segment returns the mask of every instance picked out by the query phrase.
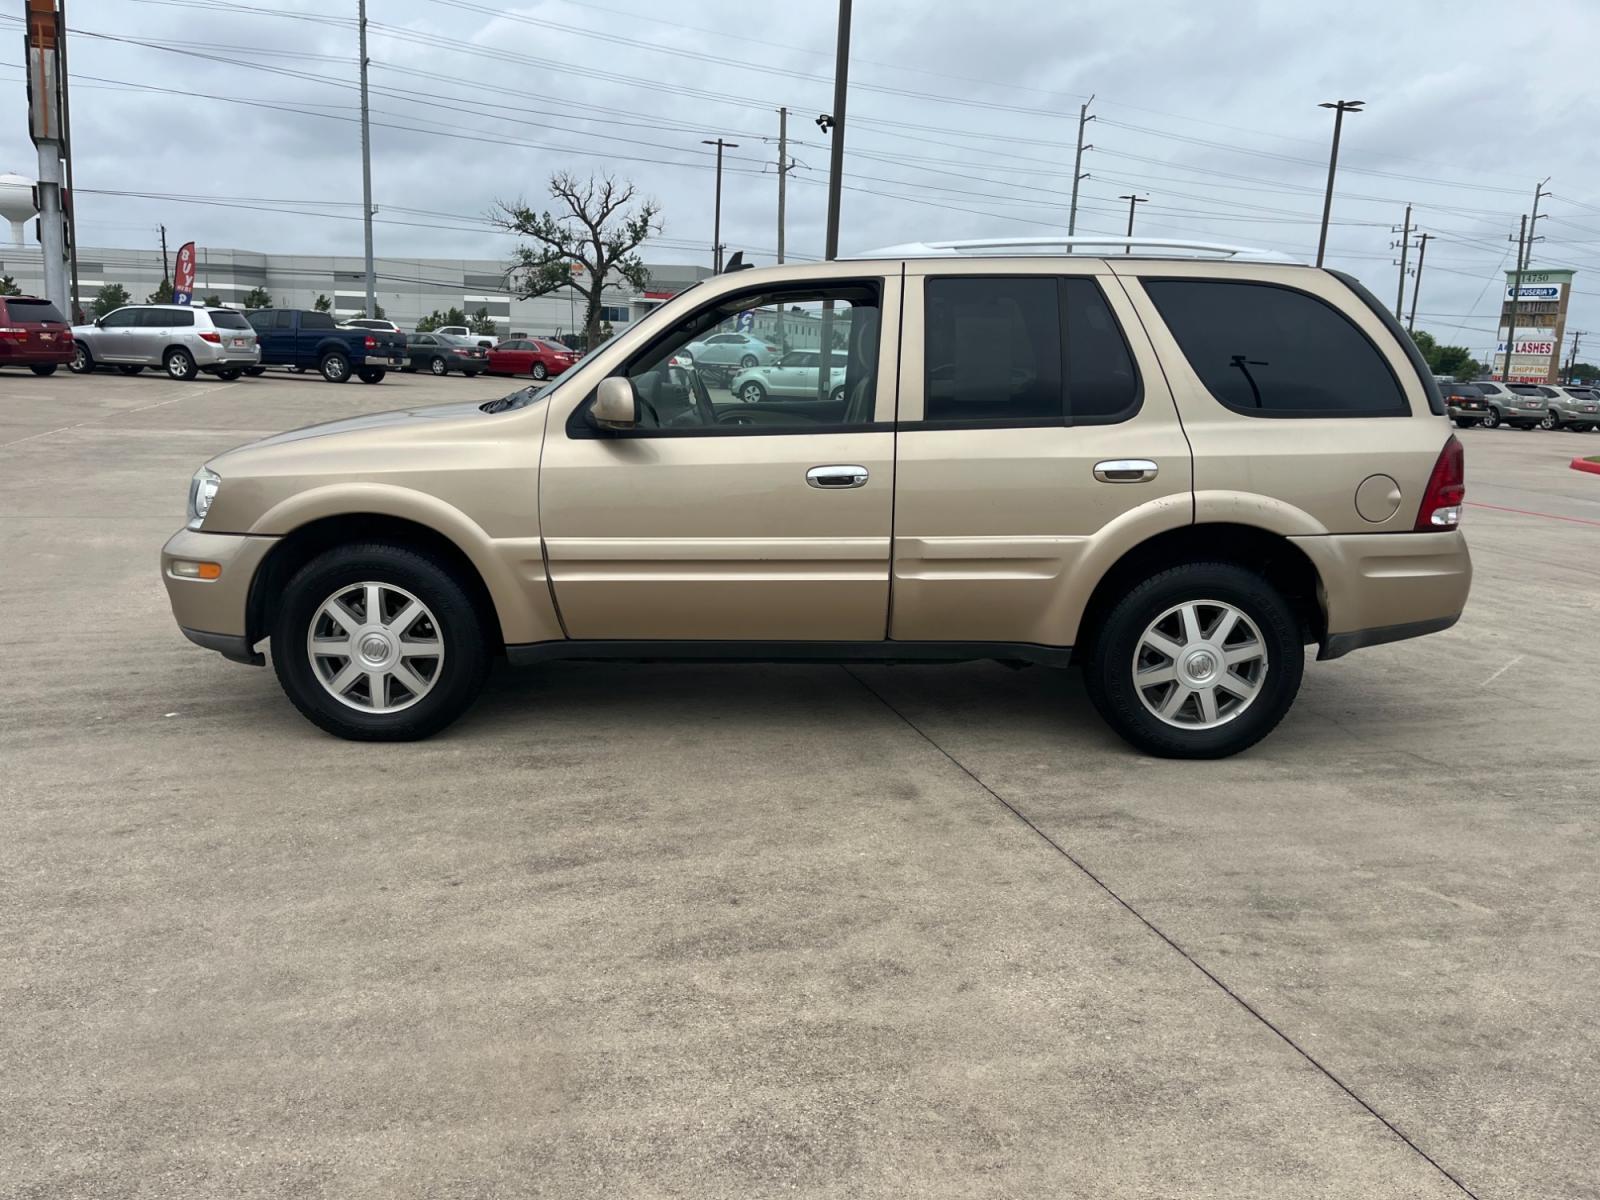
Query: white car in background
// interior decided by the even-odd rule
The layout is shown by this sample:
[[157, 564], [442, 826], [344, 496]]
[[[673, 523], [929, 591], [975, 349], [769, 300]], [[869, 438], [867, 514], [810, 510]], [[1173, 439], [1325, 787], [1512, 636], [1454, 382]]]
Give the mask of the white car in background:
[[356, 328], [397, 333], [403, 333], [399, 326], [392, 321], [382, 318], [370, 318], [361, 317], [344, 320], [340, 323], [341, 327]]
[[[729, 389], [735, 396], [748, 403], [761, 403], [770, 398], [819, 399], [820, 354], [819, 350], [791, 350], [773, 365], [752, 367], [739, 372], [730, 380]], [[849, 355], [843, 350], [834, 350], [833, 367], [825, 398], [836, 401], [842, 398]]]
[[684, 349], [693, 359], [697, 367], [748, 368], [776, 363], [782, 352], [779, 347], [749, 333], [735, 332], [719, 332], [699, 341], [690, 342]]

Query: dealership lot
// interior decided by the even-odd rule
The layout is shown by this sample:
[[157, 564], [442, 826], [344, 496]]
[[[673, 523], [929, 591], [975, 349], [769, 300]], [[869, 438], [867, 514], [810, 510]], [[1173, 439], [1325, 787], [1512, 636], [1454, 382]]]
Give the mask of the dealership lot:
[[1575, 454], [1600, 454], [1600, 434], [1464, 430], [1475, 594], [1450, 633], [1309, 666], [1302, 698], [1276, 734], [1239, 759], [1195, 764], [1138, 758], [1093, 717], [1076, 675], [997, 667], [561, 666], [498, 674], [474, 713], [431, 743], [395, 746], [337, 743], [299, 719], [271, 677], [191, 647], [172, 624], [155, 564], [195, 466], [221, 449], [279, 429], [385, 408], [496, 397], [518, 383], [395, 375], [375, 386], [279, 375], [236, 381], [0, 374], [0, 619], [4, 627], [0, 794], [1, 1177], [20, 1195], [637, 1196], [879, 1196], [1600, 1196], [1592, 1146], [1600, 1115], [1596, 670], [1600, 663], [1600, 478], [1566, 469]]

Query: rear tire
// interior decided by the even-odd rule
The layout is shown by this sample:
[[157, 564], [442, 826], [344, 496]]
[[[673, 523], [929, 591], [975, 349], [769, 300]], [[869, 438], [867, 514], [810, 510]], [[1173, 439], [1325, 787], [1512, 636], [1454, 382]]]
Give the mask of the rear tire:
[[1455, 418], [1454, 422], [1458, 428], [1468, 428], [1476, 426], [1480, 423], [1478, 420], [1469, 418]]
[[466, 378], [471, 379], [475, 378], [480, 373], [476, 371], [463, 371], [463, 374]]
[[[1301, 626], [1293, 609], [1276, 588], [1258, 574], [1231, 564], [1207, 562], [1178, 565], [1143, 581], [1117, 602], [1091, 634], [1084, 674], [1090, 699], [1112, 729], [1137, 749], [1159, 757], [1200, 759], [1225, 757], [1244, 750], [1268, 734], [1289, 710], [1300, 686], [1304, 663]], [[1197, 690], [1186, 685], [1201, 677], [1249, 686], [1226, 658], [1252, 645], [1264, 651], [1250, 699], [1245, 700], [1216, 682]], [[1198, 617], [1213, 613], [1218, 618], [1194, 640], [1159, 632], [1176, 606], [1194, 605]], [[1152, 639], [1176, 646], [1171, 683], [1136, 683], [1136, 670], [1159, 673], [1163, 666], [1145, 662]], [[1231, 634], [1210, 643], [1228, 609], [1238, 614]], [[1180, 693], [1187, 696], [1165, 720], [1152, 709]], [[1214, 719], [1208, 724], [1201, 703], [1201, 690], [1211, 691]], [[1238, 670], [1257, 670], [1254, 660], [1241, 660]]]
[[429, 369], [432, 374], [436, 376], [443, 377], [449, 373], [449, 366], [445, 359], [441, 357], [435, 357], [429, 361]]
[[751, 369], [759, 365], [759, 361], [755, 355], [747, 354], [740, 359], [740, 367], [744, 369]]
[[380, 383], [385, 377], [387, 369], [375, 367], [363, 367], [358, 370], [357, 375], [361, 382], [368, 384]]
[[343, 352], [333, 351], [323, 356], [319, 363], [319, 372], [326, 381], [332, 383], [347, 383], [351, 376], [351, 362]]
[[[445, 567], [430, 557], [407, 548], [382, 544], [355, 544], [329, 550], [303, 566], [284, 588], [272, 627], [271, 656], [276, 675], [292, 703], [308, 720], [337, 737], [360, 741], [408, 741], [429, 737], [462, 716], [476, 698], [486, 677], [490, 659], [483, 620], [465, 589]], [[372, 711], [370, 685], [361, 679], [345, 690], [346, 699], [339, 699], [325, 679], [356, 659], [311, 655], [308, 640], [318, 625], [318, 613], [329, 599], [368, 583], [405, 591], [422, 604], [434, 628], [425, 631], [442, 643], [442, 653], [428, 676], [425, 659], [413, 672], [428, 685], [420, 697], [393, 711]], [[379, 685], [387, 702], [403, 700], [402, 685], [384, 679]], [[362, 630], [374, 630], [382, 621], [370, 621], [364, 607], [358, 611]]]
[[31, 364], [31, 370], [36, 376], [45, 377], [52, 375], [56, 372], [58, 364], [52, 363], [45, 363], [43, 364]]
[[548, 370], [542, 362], [535, 362], [531, 370], [531, 377], [536, 380], [545, 380], [548, 376]]
[[191, 381], [199, 375], [199, 369], [190, 353], [181, 347], [175, 347], [168, 350], [163, 357], [163, 365], [169, 377], [175, 380]]

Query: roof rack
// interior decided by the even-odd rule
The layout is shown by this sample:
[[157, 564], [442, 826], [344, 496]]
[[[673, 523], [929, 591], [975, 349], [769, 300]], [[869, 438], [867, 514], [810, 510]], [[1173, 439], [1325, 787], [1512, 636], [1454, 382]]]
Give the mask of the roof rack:
[[853, 259], [1056, 256], [1077, 254], [1092, 257], [1105, 257], [1107, 252], [1141, 257], [1206, 259], [1279, 263], [1294, 263], [1298, 260], [1279, 252], [1219, 243], [1155, 238], [1133, 238], [1095, 234], [1069, 237], [1005, 238], [905, 243], [842, 257]]

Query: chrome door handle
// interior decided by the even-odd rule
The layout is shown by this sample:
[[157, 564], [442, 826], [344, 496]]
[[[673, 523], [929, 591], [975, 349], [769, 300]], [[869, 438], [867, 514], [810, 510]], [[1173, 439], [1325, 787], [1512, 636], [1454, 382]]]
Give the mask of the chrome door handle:
[[1123, 460], [1105, 460], [1094, 465], [1093, 472], [1097, 480], [1108, 483], [1124, 483], [1147, 482], [1156, 478], [1159, 469], [1158, 464], [1153, 461], [1140, 459], [1125, 459]]
[[863, 487], [869, 480], [869, 471], [862, 465], [830, 465], [814, 467], [807, 471], [806, 478], [808, 485], [815, 488], [832, 489], [843, 489]]

